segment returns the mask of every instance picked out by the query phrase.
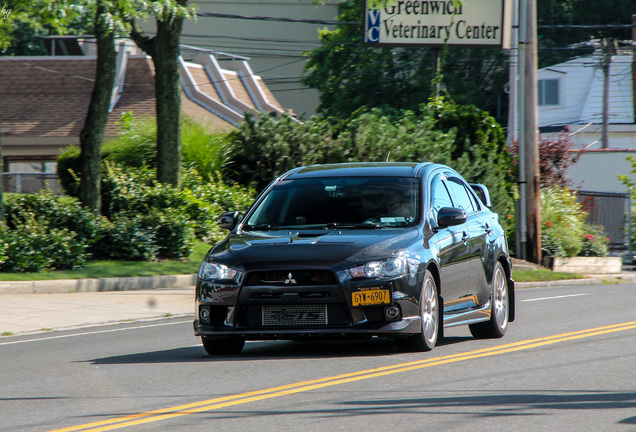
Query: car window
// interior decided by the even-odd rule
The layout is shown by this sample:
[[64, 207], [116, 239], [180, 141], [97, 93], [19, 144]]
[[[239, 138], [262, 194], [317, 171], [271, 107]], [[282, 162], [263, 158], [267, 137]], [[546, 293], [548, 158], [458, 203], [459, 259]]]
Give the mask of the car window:
[[458, 178], [450, 175], [447, 179], [447, 184], [449, 187], [456, 202], [456, 207], [460, 208], [468, 214], [476, 211], [473, 202], [462, 181]]
[[433, 223], [436, 224], [437, 218], [438, 213], [441, 208], [446, 207], [454, 207], [449, 191], [447, 189], [443, 180], [446, 177], [438, 173], [433, 180], [431, 189], [431, 207]]
[[247, 228], [261, 228], [274, 229], [286, 227], [294, 229], [349, 225], [378, 225], [382, 227], [414, 226], [418, 220], [420, 204], [419, 193], [419, 180], [415, 178], [395, 177], [352, 177], [330, 178], [286, 180], [280, 182], [273, 187], [248, 217]]
[[470, 199], [472, 204], [475, 211], [479, 211], [481, 210], [481, 206], [473, 191], [468, 187], [465, 184], [464, 186]]

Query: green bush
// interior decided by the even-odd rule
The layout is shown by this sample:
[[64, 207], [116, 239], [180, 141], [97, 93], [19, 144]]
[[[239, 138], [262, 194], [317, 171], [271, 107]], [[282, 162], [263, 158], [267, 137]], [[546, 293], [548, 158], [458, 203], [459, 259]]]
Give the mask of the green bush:
[[148, 167], [133, 168], [108, 162], [105, 165], [106, 169], [102, 179], [102, 214], [110, 219], [121, 212], [145, 213], [152, 208], [178, 208], [184, 205], [185, 201], [180, 190], [169, 185], [162, 185], [155, 180], [155, 170]]
[[136, 119], [130, 112], [122, 114], [120, 122], [121, 130], [117, 138], [108, 141], [103, 147], [102, 158], [111, 162], [131, 167], [156, 167], [156, 121], [154, 118]]
[[101, 219], [80, 205], [78, 200], [72, 197], [58, 196], [49, 191], [43, 191], [37, 194], [27, 194], [16, 196], [8, 200], [5, 210], [7, 223], [10, 229], [25, 223], [33, 218], [53, 229], [66, 229], [77, 233], [84, 242], [90, 243], [99, 236]]
[[159, 248], [155, 241], [156, 236], [154, 230], [146, 224], [142, 215], [122, 213], [112, 218], [111, 222], [104, 225], [101, 238], [93, 247], [96, 258], [108, 259], [135, 260], [144, 260], [149, 261], [157, 259], [158, 250]]
[[57, 157], [57, 173], [60, 184], [67, 195], [77, 197], [79, 192], [79, 175], [81, 172], [81, 154], [79, 146], [69, 146]]
[[106, 224], [101, 239], [95, 246], [96, 256], [106, 259], [141, 260], [172, 259], [179, 259], [189, 255], [195, 241], [193, 222], [182, 211], [175, 209], [150, 209], [145, 213], [121, 212], [113, 218], [111, 223]]
[[563, 187], [555, 186], [541, 190], [541, 239], [543, 253], [553, 257], [568, 257], [577, 256], [582, 250], [583, 236], [585, 232], [585, 222], [586, 214], [583, 210], [581, 204], [577, 202], [575, 193]]
[[228, 133], [210, 133], [205, 126], [187, 118], [185, 118], [182, 125], [182, 163], [183, 167], [196, 170], [200, 176], [207, 180], [212, 180], [215, 176], [224, 174], [231, 165], [232, 157], [232, 149], [230, 139]]
[[582, 248], [579, 254], [581, 256], [595, 256], [604, 257], [608, 255], [609, 251], [609, 242], [610, 240], [604, 230], [603, 227], [585, 224], [584, 229], [584, 233], [582, 237]]
[[164, 259], [177, 259], [185, 257], [189, 255], [196, 239], [194, 233], [194, 222], [189, 219], [187, 215], [179, 209], [168, 208], [162, 211], [153, 208], [148, 214], [142, 216], [141, 220], [146, 227], [153, 230], [155, 235], [154, 241], [157, 246], [157, 257]]
[[195, 233], [197, 237], [208, 243], [213, 243], [221, 240], [228, 233], [217, 227], [217, 220], [221, 214], [228, 211], [234, 211], [245, 212], [256, 197], [256, 193], [254, 189], [241, 186], [237, 184], [229, 185], [220, 179], [213, 181], [206, 181], [193, 168], [184, 173], [182, 184], [184, 194], [188, 196], [188, 204], [183, 208], [195, 224]]
[[329, 123], [314, 118], [301, 124], [296, 122], [290, 117], [285, 115], [278, 119], [273, 115], [263, 116], [256, 122], [249, 114], [239, 128], [230, 134], [233, 157], [229, 172], [230, 178], [243, 185], [255, 186], [259, 191], [278, 176], [295, 167], [323, 163], [343, 162], [347, 160], [351, 148], [331, 137], [333, 132]]
[[[152, 118], [138, 120], [130, 113], [123, 113], [120, 121], [121, 131], [116, 138], [104, 144], [102, 151], [102, 159], [113, 164], [137, 168], [156, 168], [156, 120]], [[210, 180], [218, 173], [224, 173], [230, 163], [232, 153], [228, 133], [212, 133], [203, 125], [184, 117], [181, 127], [182, 133], [182, 165], [187, 168], [195, 168], [204, 179]], [[68, 195], [77, 196], [81, 174], [81, 156], [79, 146], [69, 146], [58, 158], [58, 176], [64, 190]]]
[[506, 146], [506, 141], [504, 131], [494, 118], [486, 111], [481, 110], [472, 105], [461, 105], [447, 101], [442, 98], [438, 98], [430, 101], [426, 108], [428, 115], [434, 118], [434, 129], [446, 133], [454, 132], [454, 146], [449, 151], [451, 160], [448, 164], [459, 172], [470, 182], [477, 182], [486, 185], [489, 190], [494, 211], [499, 214], [505, 227], [507, 226], [507, 215], [514, 214], [514, 198], [516, 191], [512, 158]]
[[513, 213], [513, 199], [514, 191], [512, 158], [506, 148], [503, 130], [489, 114], [472, 106], [461, 106], [436, 98], [427, 105], [423, 105], [420, 113], [390, 109], [359, 109], [346, 122], [313, 118], [300, 125], [285, 115], [279, 121], [273, 117], [263, 117], [256, 121], [248, 117], [240, 128], [231, 134], [234, 155], [231, 178], [244, 185], [254, 185], [259, 191], [278, 176], [295, 167], [315, 164], [366, 161], [413, 161], [428, 161], [447, 164], [462, 174], [468, 181], [483, 183], [489, 188], [494, 210], [504, 217]]
[[[193, 240], [192, 235], [207, 242], [219, 241], [225, 234], [218, 227], [216, 223], [221, 213], [234, 210], [245, 211], [253, 200], [256, 194], [254, 190], [235, 185], [227, 185], [220, 179], [208, 181], [201, 177], [194, 168], [185, 171], [181, 190], [170, 186], [157, 183], [155, 179], [154, 170], [147, 167], [135, 169], [107, 163], [103, 180], [102, 199], [104, 215], [110, 218], [123, 217], [122, 214], [151, 214], [156, 210], [171, 214], [183, 234], [183, 239], [177, 242], [167, 241], [167, 234], [156, 233], [159, 239], [166, 239], [166, 243], [156, 240], [161, 245], [157, 253], [159, 257], [179, 257], [188, 255], [181, 245], [190, 244]], [[176, 246], [172, 250], [169, 245]]]
[[41, 223], [33, 217], [27, 217], [24, 222], [17, 223], [12, 230], [5, 225], [0, 223], [0, 243], [2, 247], [0, 251], [0, 272], [32, 272], [45, 270], [68, 269], [76, 269], [84, 266], [88, 257], [88, 246], [76, 233], [66, 229], [52, 228], [45, 223]]

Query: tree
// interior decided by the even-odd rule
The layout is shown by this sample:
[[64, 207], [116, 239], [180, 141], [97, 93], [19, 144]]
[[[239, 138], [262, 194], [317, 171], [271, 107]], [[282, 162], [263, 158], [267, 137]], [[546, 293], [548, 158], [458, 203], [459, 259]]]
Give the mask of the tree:
[[[396, 108], [415, 110], [431, 96], [431, 81], [433, 77], [433, 52], [427, 48], [392, 48], [363, 46], [363, 25], [350, 25], [364, 16], [365, 0], [352, 0], [341, 4], [341, 14], [336, 18], [345, 24], [338, 25], [335, 30], [322, 30], [320, 34], [321, 46], [310, 52], [303, 84], [320, 91], [318, 111], [321, 115], [345, 118], [361, 106], [378, 107], [386, 105]], [[442, 83], [446, 90], [446, 94], [459, 104], [472, 105], [489, 112], [501, 124], [506, 123], [508, 98], [504, 89], [509, 79], [509, 51], [493, 49], [453, 49], [447, 51]], [[538, 5], [538, 25], [627, 24], [634, 5], [623, 0], [611, 0], [603, 3], [603, 13], [598, 13], [598, 3], [591, 0], [542, 0]], [[591, 49], [573, 50], [567, 45], [588, 40], [592, 37], [614, 36], [620, 39], [630, 39], [629, 29], [585, 29], [541, 28], [539, 36], [540, 62], [541, 67], [588, 53]]]
[[157, 35], [151, 38], [144, 34], [137, 26], [133, 18], [129, 20], [131, 37], [140, 48], [152, 58], [155, 68], [155, 82], [157, 125], [157, 178], [158, 182], [179, 186], [180, 182], [181, 148], [181, 91], [179, 79], [179, 59], [180, 51], [179, 42], [184, 18], [192, 16], [192, 9], [187, 8], [187, 0], [158, 0], [150, 3], [147, 13], [156, 17]]
[[[571, 180], [566, 173], [568, 168], [572, 165], [577, 162], [582, 152], [574, 152], [575, 146], [567, 133], [563, 133], [555, 137], [541, 137], [539, 141], [539, 164], [541, 188], [547, 188], [555, 186], [562, 188], [569, 188], [571, 185]], [[518, 163], [519, 153], [518, 142], [515, 140], [510, 148], [510, 152], [515, 164], [515, 169]]]
[[113, 86], [115, 78], [116, 58], [115, 43], [115, 9], [112, 3], [106, 0], [95, 0], [94, 31], [97, 47], [97, 59], [95, 80], [88, 111], [80, 136], [81, 162], [81, 179], [79, 191], [79, 198], [83, 205], [97, 213], [100, 213], [101, 201], [100, 185], [101, 181], [101, 152], [103, 140], [108, 118]]
[[[28, 2], [17, 0], [4, 0], [1, 8], [3, 14], [0, 18], [0, 53], [7, 56], [14, 55], [30, 55], [45, 54], [45, 50], [37, 38], [41, 36], [82, 32], [87, 27], [88, 19], [81, 12], [82, 4], [76, 1], [62, 0], [39, 0], [35, 2]], [[2, 159], [2, 149], [0, 141], [0, 221], [4, 221], [3, 188], [3, 183], [1, 174], [4, 170]]]
[[[433, 94], [432, 82], [434, 75], [434, 50], [427, 48], [404, 48], [372, 47], [363, 45], [363, 29], [361, 25], [341, 24], [334, 31], [322, 30], [320, 34], [322, 45], [308, 54], [309, 59], [306, 65], [307, 74], [303, 79], [303, 83], [319, 91], [320, 103], [317, 110], [321, 115], [345, 118], [362, 106], [375, 107], [388, 106], [399, 109], [418, 110]], [[445, 66], [442, 71], [441, 85], [446, 88], [446, 93], [458, 103], [473, 105], [490, 112], [501, 122], [507, 116], [506, 98], [502, 98], [504, 86], [508, 79], [507, 53], [499, 50], [450, 49], [443, 53]], [[365, 0], [354, 0], [340, 5], [342, 12], [337, 19], [342, 22], [357, 22], [364, 14]]]
[[[309, 53], [309, 59], [305, 68], [308, 73], [303, 79], [304, 84], [319, 91], [320, 102], [317, 111], [326, 117], [346, 118], [362, 106], [373, 107], [389, 106], [404, 109], [415, 109], [430, 96], [432, 73], [430, 66], [433, 60], [432, 51], [423, 49], [377, 48], [362, 45], [363, 30], [361, 25], [339, 25], [332, 31], [325, 29], [320, 32], [321, 46]], [[359, 21], [364, 14], [364, 0], [341, 3], [341, 13], [338, 17], [338, 21], [349, 22]]]
[[513, 206], [513, 192], [512, 161], [505, 145], [505, 136], [502, 129], [491, 116], [473, 106], [460, 106], [437, 98], [416, 111], [373, 108], [357, 110], [349, 119], [338, 121], [314, 117], [299, 125], [284, 115], [279, 121], [272, 116], [262, 117], [257, 122], [250, 118], [230, 134], [233, 147], [233, 171], [229, 176], [240, 184], [256, 186], [260, 190], [278, 176], [288, 170], [298, 166], [318, 164], [367, 161], [383, 162], [389, 157], [390, 161], [427, 161], [446, 164], [456, 169], [469, 181], [482, 183], [488, 186], [496, 212], [502, 215], [512, 214]]
[[13, 0], [5, 0], [0, 3], [0, 10], [6, 11], [0, 18], [0, 54], [7, 56], [28, 55], [47, 55], [40, 38], [44, 36], [59, 35], [76, 35], [87, 34], [92, 25], [91, 14], [85, 14], [86, 1], [58, 0], [39, 0], [35, 1]]
[[[565, 28], [557, 26], [626, 25], [631, 23], [630, 19], [635, 10], [633, 2], [621, 0], [609, 0], [603, 1], [601, 6], [596, 0], [542, 0], [537, 3], [537, 22], [539, 26], [539, 67], [544, 67], [569, 60], [573, 58], [591, 54], [594, 48], [571, 49], [570, 45], [596, 38], [611, 37], [620, 40], [631, 40], [631, 28], [609, 28], [605, 27], [587, 28]], [[541, 26], [555, 26], [552, 28], [541, 28]]]

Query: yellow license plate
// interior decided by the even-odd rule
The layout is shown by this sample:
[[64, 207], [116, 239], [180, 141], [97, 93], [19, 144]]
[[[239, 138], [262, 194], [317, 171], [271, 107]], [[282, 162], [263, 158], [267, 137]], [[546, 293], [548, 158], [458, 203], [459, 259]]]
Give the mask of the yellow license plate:
[[364, 306], [384, 304], [391, 304], [390, 294], [390, 290], [376, 288], [352, 293], [352, 306]]

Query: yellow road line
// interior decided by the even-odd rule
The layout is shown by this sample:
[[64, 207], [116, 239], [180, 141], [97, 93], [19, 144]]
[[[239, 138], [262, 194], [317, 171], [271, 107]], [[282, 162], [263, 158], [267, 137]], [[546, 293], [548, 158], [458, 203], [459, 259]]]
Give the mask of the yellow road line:
[[312, 380], [244, 393], [216, 398], [137, 414], [50, 431], [51, 432], [101, 432], [197, 413], [303, 392], [398, 373], [430, 367], [524, 350], [552, 344], [632, 329], [636, 329], [636, 321], [600, 327], [506, 344], [468, 352], [403, 363]]

